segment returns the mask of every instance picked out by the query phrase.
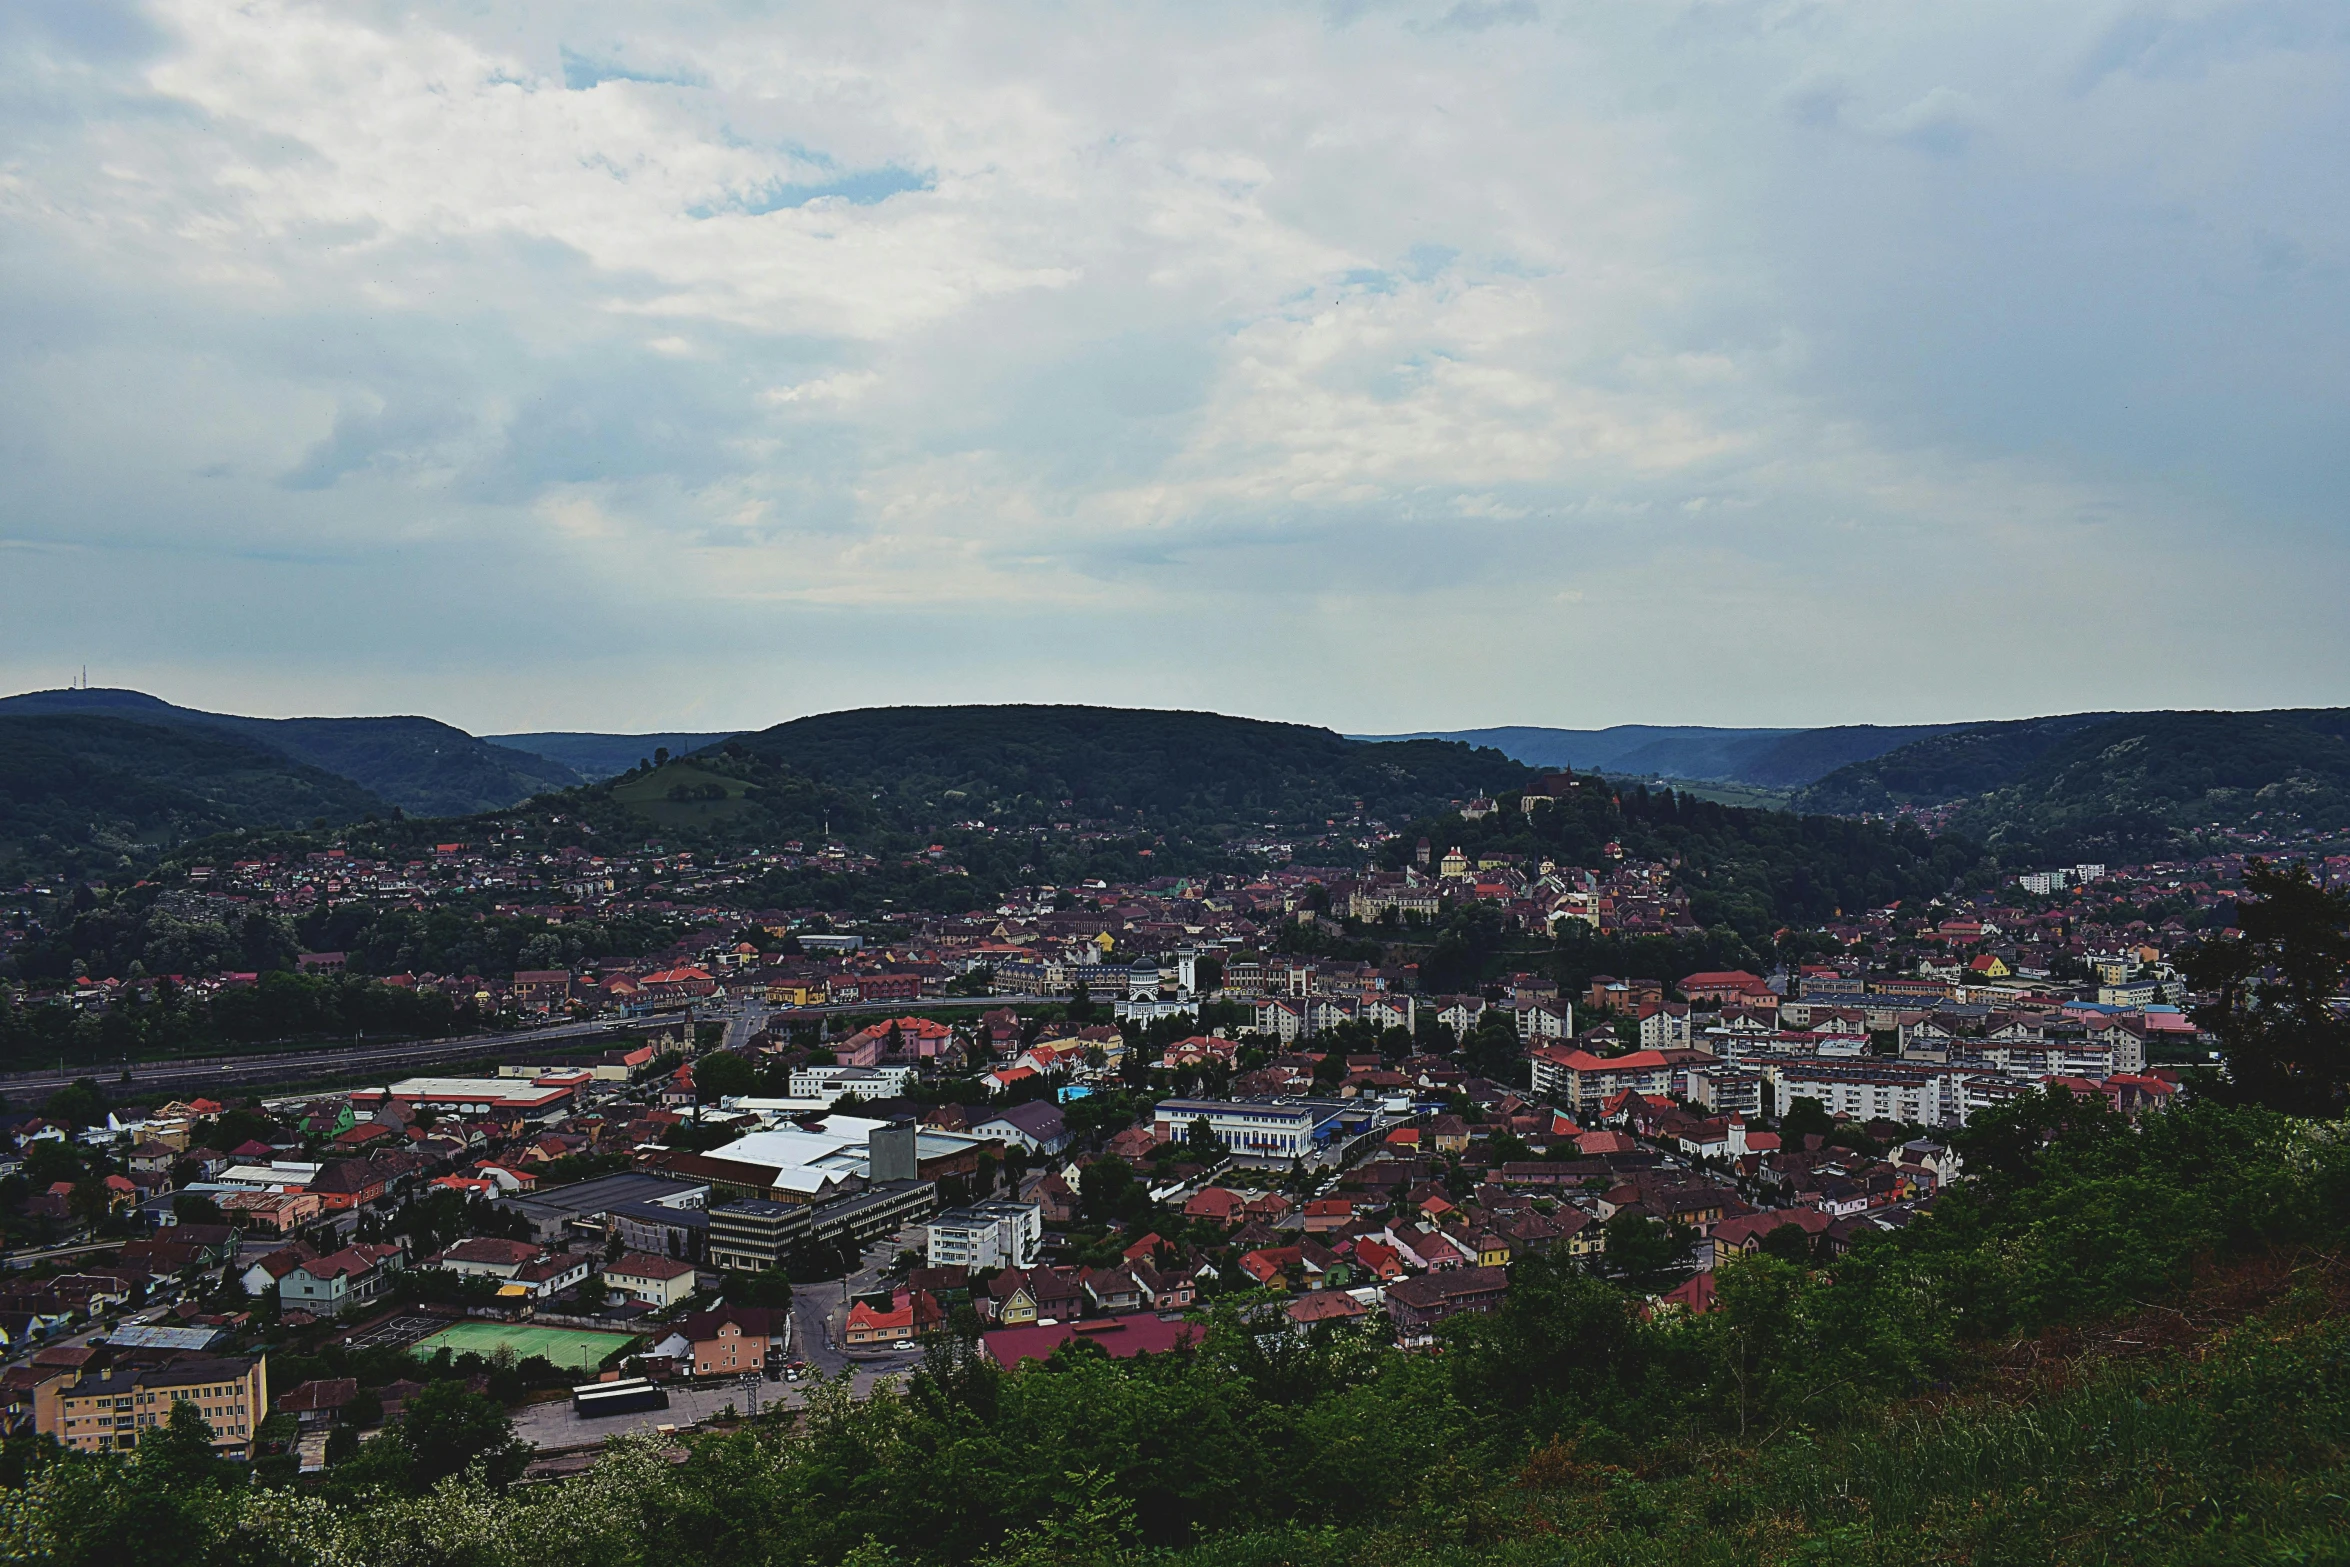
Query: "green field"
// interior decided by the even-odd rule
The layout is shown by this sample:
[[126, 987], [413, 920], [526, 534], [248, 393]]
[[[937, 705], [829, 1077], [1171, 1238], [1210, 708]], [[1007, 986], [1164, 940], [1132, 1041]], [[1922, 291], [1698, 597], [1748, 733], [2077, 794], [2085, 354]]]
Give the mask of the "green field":
[[652, 772], [611, 786], [610, 798], [662, 826], [672, 828], [706, 828], [750, 810], [744, 798], [750, 786], [743, 780], [674, 760]]
[[509, 1347], [517, 1360], [540, 1355], [556, 1366], [577, 1370], [595, 1370], [610, 1354], [635, 1342], [634, 1335], [614, 1332], [491, 1322], [463, 1322], [437, 1332], [411, 1346], [411, 1353], [427, 1358], [446, 1346], [454, 1357], [469, 1353], [490, 1357], [501, 1344]]

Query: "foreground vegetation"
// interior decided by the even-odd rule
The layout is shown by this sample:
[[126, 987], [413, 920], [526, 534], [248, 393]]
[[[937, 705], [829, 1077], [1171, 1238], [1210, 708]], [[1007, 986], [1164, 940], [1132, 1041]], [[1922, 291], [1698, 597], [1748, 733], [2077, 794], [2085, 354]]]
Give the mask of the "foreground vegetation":
[[501, 1429], [453, 1406], [438, 1428], [380, 1436], [317, 1487], [257, 1483], [186, 1442], [160, 1441], [134, 1457], [68, 1457], [20, 1440], [0, 1474], [0, 1552], [16, 1559], [92, 1563], [768, 1563], [1150, 1560], [1210, 1564], [1346, 1562], [2326, 1561], [2350, 1527], [2350, 1333], [2336, 1252], [2350, 1227], [2350, 1127], [2203, 1103], [2130, 1125], [2060, 1095], [1987, 1118], [1968, 1140], [1979, 1177], [1905, 1232], [1824, 1260], [1784, 1245], [1723, 1270], [1717, 1312], [1650, 1317], [1618, 1284], [1553, 1261], [1521, 1261], [1503, 1313], [1449, 1323], [1440, 1354], [1405, 1354], [1342, 1332], [1297, 1339], [1230, 1303], [1189, 1352], [1119, 1363], [1085, 1349], [1007, 1375], [973, 1355], [967, 1335], [942, 1335], [904, 1391], [854, 1402], [844, 1385], [821, 1390], [807, 1410], [668, 1445], [621, 1441], [587, 1479], [520, 1486]]

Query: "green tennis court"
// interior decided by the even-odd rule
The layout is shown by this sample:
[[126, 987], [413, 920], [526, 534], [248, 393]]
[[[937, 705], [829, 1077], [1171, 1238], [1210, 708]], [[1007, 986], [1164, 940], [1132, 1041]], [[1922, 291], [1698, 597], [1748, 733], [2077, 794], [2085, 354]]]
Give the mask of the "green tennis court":
[[413, 1344], [411, 1352], [426, 1359], [447, 1346], [453, 1357], [471, 1353], [490, 1358], [502, 1344], [518, 1359], [541, 1356], [556, 1366], [579, 1370], [595, 1370], [608, 1355], [635, 1342], [635, 1336], [624, 1333], [519, 1324], [484, 1322], [455, 1323]]

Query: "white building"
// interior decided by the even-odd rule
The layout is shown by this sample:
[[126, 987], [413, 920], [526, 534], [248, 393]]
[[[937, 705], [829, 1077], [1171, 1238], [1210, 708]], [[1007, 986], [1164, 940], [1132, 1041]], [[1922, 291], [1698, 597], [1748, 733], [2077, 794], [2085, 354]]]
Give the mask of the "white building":
[[1035, 1266], [1043, 1232], [1040, 1205], [1000, 1201], [988, 1201], [938, 1214], [928, 1223], [927, 1262], [934, 1267], [961, 1265], [973, 1269]]
[[854, 1067], [829, 1065], [796, 1067], [788, 1078], [787, 1091], [791, 1098], [819, 1100], [828, 1105], [842, 1098], [864, 1101], [902, 1096], [916, 1075], [913, 1068], [905, 1066]]
[[1155, 1133], [1163, 1140], [1182, 1140], [1197, 1121], [1205, 1119], [1212, 1134], [1236, 1154], [1252, 1157], [1300, 1158], [1313, 1152], [1318, 1113], [1310, 1106], [1198, 1100], [1169, 1100], [1155, 1107]]
[[1874, 1062], [1866, 1065], [1850, 1060], [1767, 1060], [1759, 1064], [1771, 1090], [1774, 1117], [1784, 1117], [1798, 1097], [1816, 1099], [1829, 1113], [1861, 1120], [1881, 1119], [1932, 1126], [1963, 1126], [1968, 1112], [1960, 1086], [1965, 1072], [1921, 1063]]

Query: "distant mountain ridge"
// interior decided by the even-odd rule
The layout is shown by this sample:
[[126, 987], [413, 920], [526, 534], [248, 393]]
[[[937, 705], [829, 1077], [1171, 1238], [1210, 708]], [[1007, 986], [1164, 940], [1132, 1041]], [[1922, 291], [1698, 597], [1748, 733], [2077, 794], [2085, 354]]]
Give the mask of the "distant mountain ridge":
[[[1030, 704], [875, 708], [817, 714], [749, 732], [621, 735], [555, 731], [484, 739], [424, 717], [261, 719], [201, 712], [128, 690], [61, 690], [1, 698], [0, 847], [48, 844], [47, 861], [104, 864], [201, 833], [403, 812], [430, 819], [474, 816], [554, 793], [661, 830], [791, 840], [864, 828], [916, 852], [961, 824], [1143, 835], [1160, 832], [1197, 846], [1266, 833], [1314, 833], [1364, 819], [1398, 823], [1442, 815], [1454, 801], [1519, 789], [1545, 768], [1789, 790], [1797, 812], [1849, 816], [1938, 808], [1953, 828], [2010, 858], [2128, 858], [2244, 827], [2350, 829], [2350, 709], [2070, 714], [1972, 724], [1761, 729], [1628, 725], [1590, 732], [1523, 726], [1380, 738], [1214, 713]], [[670, 768], [638, 767], [666, 749]]]
[[581, 781], [578, 774], [557, 760], [488, 742], [437, 720], [417, 716], [269, 719], [218, 714], [180, 707], [139, 691], [103, 688], [40, 691], [0, 699], [0, 716], [81, 714], [117, 718], [150, 725], [183, 725], [237, 735], [291, 760], [345, 778], [384, 803], [418, 815], [451, 816], [501, 809], [539, 793], [570, 787]]
[[1892, 726], [1854, 725], [1808, 729], [1633, 725], [1591, 730], [1520, 726], [1386, 736], [1352, 736], [1359, 741], [1441, 739], [1494, 748], [1529, 766], [1736, 783], [1776, 789], [1798, 788], [1851, 763], [1877, 757], [1919, 740], [1971, 727], [1957, 724]]

